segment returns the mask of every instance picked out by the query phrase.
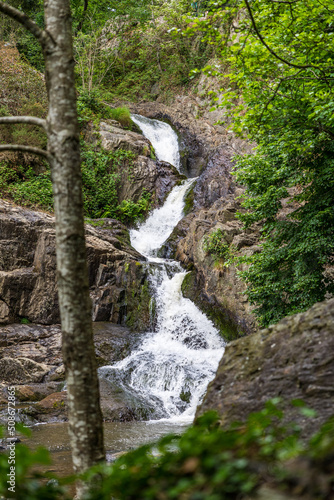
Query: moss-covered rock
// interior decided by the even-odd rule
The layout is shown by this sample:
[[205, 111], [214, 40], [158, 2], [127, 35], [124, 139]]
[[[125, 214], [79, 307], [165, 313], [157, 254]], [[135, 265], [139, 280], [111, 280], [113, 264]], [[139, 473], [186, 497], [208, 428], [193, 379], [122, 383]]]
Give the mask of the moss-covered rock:
[[[262, 409], [266, 400], [277, 397], [282, 397], [286, 421], [298, 423], [303, 430], [303, 434], [307, 436], [317, 431], [322, 423], [334, 415], [334, 393], [332, 384], [334, 373], [334, 299], [315, 305], [306, 312], [285, 318], [277, 324], [248, 336], [234, 341], [228, 344], [214, 380], [210, 384], [203, 402], [197, 412], [197, 416], [208, 410], [218, 410], [222, 424], [227, 425], [234, 421], [244, 421], [250, 413]], [[307, 418], [297, 405], [291, 405], [292, 400], [301, 400], [309, 407], [316, 411], [315, 417]]]

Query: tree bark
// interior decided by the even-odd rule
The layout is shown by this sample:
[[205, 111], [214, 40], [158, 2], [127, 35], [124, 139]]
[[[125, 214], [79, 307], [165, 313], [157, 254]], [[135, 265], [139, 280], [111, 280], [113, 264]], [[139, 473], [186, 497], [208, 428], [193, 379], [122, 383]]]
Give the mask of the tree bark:
[[84, 227], [79, 132], [77, 116], [70, 4], [69, 0], [44, 0], [45, 20], [45, 29], [53, 41], [44, 47], [46, 74], [46, 81], [49, 103], [49, 110], [47, 118], [48, 150], [52, 179], [56, 225], [57, 279], [62, 329], [62, 350], [67, 382], [69, 429], [73, 462], [75, 472], [80, 473], [105, 457], [103, 441], [102, 416], [99, 403], [99, 390], [93, 338]]

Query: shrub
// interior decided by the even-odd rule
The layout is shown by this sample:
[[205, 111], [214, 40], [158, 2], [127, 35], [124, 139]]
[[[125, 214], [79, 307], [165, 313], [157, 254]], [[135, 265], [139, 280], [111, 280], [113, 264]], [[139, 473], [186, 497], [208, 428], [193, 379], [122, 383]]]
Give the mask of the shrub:
[[133, 223], [138, 220], [142, 220], [149, 210], [151, 205], [151, 192], [143, 191], [142, 195], [138, 202], [134, 202], [130, 200], [123, 200], [117, 208], [118, 217], [122, 222], [127, 223]]
[[[279, 398], [267, 402], [264, 409], [250, 415], [245, 423], [235, 423], [224, 429], [220, 428], [218, 414], [209, 411], [182, 435], [170, 435], [162, 438], [157, 443], [143, 446], [122, 456], [112, 464], [97, 464], [81, 477], [94, 485], [84, 500], [159, 500], [179, 499], [186, 500], [230, 500], [252, 498], [262, 483], [269, 483], [275, 490], [283, 486], [287, 491], [287, 497], [300, 481], [299, 476], [303, 477], [302, 488], [307, 488], [308, 498], [329, 498], [332, 486], [330, 470], [334, 438], [334, 418], [330, 419], [309, 442], [300, 441], [300, 428], [293, 423], [283, 424], [284, 414], [280, 407]], [[9, 494], [7, 485], [8, 459], [7, 454], [0, 454], [0, 497], [30, 500], [59, 500], [68, 498], [61, 485], [73, 482], [74, 477], [59, 479], [49, 473], [41, 474], [32, 471], [35, 464], [49, 465], [50, 461], [47, 451], [42, 449], [32, 451], [19, 443], [16, 447], [17, 479], [15, 495]], [[314, 411], [306, 407], [302, 401], [297, 400], [292, 403], [299, 408], [304, 417], [314, 417]], [[304, 478], [308, 461], [312, 466], [313, 475]], [[291, 471], [291, 458], [302, 457], [299, 464], [295, 461]], [[318, 472], [320, 476], [318, 481], [314, 480]], [[324, 466], [327, 462], [327, 477]]]
[[132, 122], [129, 109], [125, 107], [119, 107], [115, 108], [110, 108], [110, 118], [117, 121], [123, 126], [126, 128], [132, 128]]
[[205, 252], [218, 258], [218, 259], [222, 259], [226, 260], [229, 255], [229, 245], [225, 242], [224, 238], [225, 234], [219, 227], [216, 231], [212, 232], [209, 236], [205, 237], [203, 247]]

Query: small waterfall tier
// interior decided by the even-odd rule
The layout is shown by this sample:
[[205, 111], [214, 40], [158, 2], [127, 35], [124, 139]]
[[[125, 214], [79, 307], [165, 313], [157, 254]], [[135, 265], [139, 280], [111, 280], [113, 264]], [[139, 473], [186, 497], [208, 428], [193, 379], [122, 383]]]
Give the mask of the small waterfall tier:
[[131, 115], [132, 120], [141, 130], [144, 136], [149, 139], [155, 151], [157, 158], [162, 161], [165, 161], [171, 164], [179, 170], [181, 163], [178, 140], [177, 135], [170, 125], [164, 122], [154, 119], [152, 119], [136, 114]]
[[[152, 419], [167, 419], [178, 422], [190, 422], [209, 382], [213, 377], [224, 351], [224, 342], [211, 321], [189, 299], [182, 297], [181, 286], [186, 273], [177, 262], [157, 257], [157, 253], [183, 215], [185, 194], [195, 179], [188, 179], [172, 190], [162, 207], [154, 210], [143, 224], [137, 229], [130, 232], [132, 246], [148, 259], [149, 281], [155, 318], [151, 330], [142, 336], [140, 344], [127, 358], [113, 365], [100, 368], [100, 375], [122, 390], [131, 398], [147, 408], [147, 415]], [[159, 159], [170, 162], [180, 169], [178, 142], [176, 134], [168, 124], [134, 115], [133, 119], [152, 143]]]

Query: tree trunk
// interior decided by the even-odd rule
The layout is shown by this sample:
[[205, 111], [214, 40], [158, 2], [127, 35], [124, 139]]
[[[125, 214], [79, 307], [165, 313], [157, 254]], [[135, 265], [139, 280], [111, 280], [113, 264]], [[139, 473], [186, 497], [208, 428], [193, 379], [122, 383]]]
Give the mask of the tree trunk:
[[[22, 12], [0, 0], [0, 11], [21, 24], [34, 35], [43, 48], [46, 71], [46, 83], [49, 101], [49, 110], [46, 122], [33, 117], [10, 117], [0, 118], [0, 123], [33, 123], [41, 126], [46, 130], [48, 137], [48, 152], [27, 146], [9, 144], [0, 146], [1, 150], [27, 151], [47, 157], [51, 167], [56, 225], [57, 276], [62, 332], [63, 359], [66, 373], [68, 396], [69, 429], [74, 469], [79, 474], [97, 462], [104, 459], [102, 416], [99, 403], [99, 391], [93, 338], [84, 228], [79, 133], [76, 103], [70, 0], [44, 0], [45, 30], [41, 29], [35, 22]], [[79, 487], [78, 496], [82, 496], [84, 489], [82, 483]]]
[[54, 42], [45, 47], [46, 82], [49, 101], [49, 110], [47, 118], [48, 146], [49, 159], [51, 167], [56, 225], [57, 275], [57, 279], [62, 329], [62, 349], [67, 382], [69, 429], [74, 469], [78, 474], [96, 462], [104, 459], [102, 416], [99, 403], [99, 390], [92, 330], [91, 307], [86, 256], [85, 235], [84, 231], [79, 130], [77, 116], [70, 4], [68, 0], [44, 0], [45, 18], [45, 29]]

